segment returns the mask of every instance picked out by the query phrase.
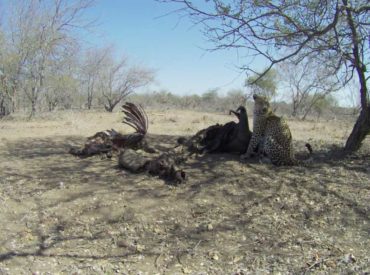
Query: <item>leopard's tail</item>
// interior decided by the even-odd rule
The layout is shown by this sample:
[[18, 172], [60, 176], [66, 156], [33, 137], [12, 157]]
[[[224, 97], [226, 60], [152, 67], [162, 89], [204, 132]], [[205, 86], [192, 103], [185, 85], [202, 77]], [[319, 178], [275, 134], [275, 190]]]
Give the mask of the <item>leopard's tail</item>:
[[308, 158], [307, 158], [303, 160], [297, 160], [297, 163], [295, 163], [302, 166], [306, 166], [312, 163], [314, 159], [313, 158], [313, 151], [312, 146], [308, 143], [306, 143], [305, 146], [307, 149], [309, 153]]
[[309, 155], [312, 155], [313, 154], [313, 150], [311, 145], [308, 143], [306, 143], [305, 146], [309, 152]]

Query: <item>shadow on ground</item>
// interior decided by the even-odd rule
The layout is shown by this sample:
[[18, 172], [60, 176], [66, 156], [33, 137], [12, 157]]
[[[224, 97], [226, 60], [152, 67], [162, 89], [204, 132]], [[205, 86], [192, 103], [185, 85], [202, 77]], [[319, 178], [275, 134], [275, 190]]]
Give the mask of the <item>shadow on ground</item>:
[[[83, 159], [76, 158], [67, 153], [70, 147], [83, 144], [84, 140], [79, 137], [66, 136], [60, 137], [21, 140], [8, 142], [1, 148], [1, 183], [0, 201], [2, 208], [0, 229], [3, 233], [0, 239], [0, 271], [25, 272], [73, 272], [83, 270], [89, 273], [146, 271], [151, 272], [203, 272], [210, 273], [247, 271], [252, 272], [272, 272], [276, 271], [298, 273], [315, 270], [324, 270], [328, 272], [365, 271], [368, 263], [370, 210], [368, 203], [370, 192], [369, 155], [365, 153], [338, 159], [328, 146], [318, 148], [316, 162], [308, 167], [276, 167], [255, 162], [241, 164], [237, 155], [218, 154], [192, 157], [182, 166], [189, 178], [187, 182], [176, 187], [165, 185], [161, 179], [144, 174], [132, 174], [118, 170], [115, 156], [110, 160], [100, 156]], [[177, 136], [149, 135], [149, 142], [160, 151], [170, 150], [176, 143]], [[346, 254], [352, 254], [357, 260], [343, 261]]]

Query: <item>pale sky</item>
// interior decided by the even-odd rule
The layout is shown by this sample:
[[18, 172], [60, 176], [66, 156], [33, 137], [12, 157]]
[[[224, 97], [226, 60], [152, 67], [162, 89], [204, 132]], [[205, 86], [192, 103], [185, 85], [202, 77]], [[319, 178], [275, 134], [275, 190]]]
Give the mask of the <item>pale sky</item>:
[[177, 9], [179, 5], [160, 3], [153, 0], [98, 0], [96, 5], [91, 12], [92, 16], [96, 16], [100, 23], [97, 29], [99, 34], [89, 40], [96, 45], [106, 45], [113, 44], [119, 53], [127, 55], [132, 62], [141, 64], [156, 70], [156, 83], [149, 88], [149, 90], [159, 90], [164, 89], [177, 94], [200, 94], [210, 89], [218, 88], [224, 93], [232, 89], [243, 88], [246, 75], [236, 67], [242, 65], [243, 60], [235, 50], [211, 52], [205, 50], [212, 47], [203, 36], [198, 27], [193, 25], [188, 18], [182, 18], [177, 14], [167, 14]]
[[[199, 27], [194, 25], [189, 18], [182, 17], [177, 13], [171, 13], [180, 7], [179, 5], [157, 2], [153, 0], [97, 0], [97, 4], [90, 12], [93, 17], [97, 17], [100, 24], [97, 28], [98, 34], [90, 41], [97, 45], [107, 45], [112, 44], [119, 53], [127, 55], [133, 63], [138, 63], [156, 70], [156, 83], [142, 90], [147, 91], [158, 91], [163, 89], [173, 93], [182, 95], [189, 94], [201, 94], [211, 89], [219, 89], [219, 94], [226, 94], [228, 90], [237, 89], [246, 90], [244, 83], [247, 76], [237, 68], [252, 61], [255, 70], [262, 70], [265, 66], [259, 59], [253, 61], [239, 53], [235, 49], [220, 51], [206, 51], [214, 46], [208, 42], [201, 32]], [[348, 90], [348, 89], [335, 94], [341, 105], [353, 105], [356, 101]]]
[[[211, 89], [218, 89], [221, 96], [233, 89], [241, 89], [245, 91], [244, 83], [247, 75], [237, 68], [243, 65], [252, 63], [255, 70], [260, 71], [265, 67], [261, 59], [251, 60], [235, 50], [235, 49], [211, 52], [206, 50], [212, 48], [212, 44], [208, 42], [201, 32], [200, 27], [193, 24], [189, 18], [183, 17], [174, 11], [182, 6], [173, 4], [161, 3], [154, 0], [96, 0], [96, 5], [87, 12], [87, 16], [98, 20], [96, 26], [91, 33], [80, 37], [83, 43], [87, 42], [87, 47], [92, 46], [103, 47], [112, 45], [118, 55], [124, 55], [128, 57], [132, 64], [138, 64], [155, 70], [155, 83], [148, 87], [141, 89], [142, 92], [166, 90], [172, 93], [181, 95], [192, 94], [201, 94]], [[350, 95], [353, 88], [349, 87], [342, 91], [335, 94], [341, 105], [354, 105], [358, 100], [358, 94]], [[19, 0], [0, 0], [0, 8], [9, 2]], [[195, 0], [204, 3], [204, 1]]]

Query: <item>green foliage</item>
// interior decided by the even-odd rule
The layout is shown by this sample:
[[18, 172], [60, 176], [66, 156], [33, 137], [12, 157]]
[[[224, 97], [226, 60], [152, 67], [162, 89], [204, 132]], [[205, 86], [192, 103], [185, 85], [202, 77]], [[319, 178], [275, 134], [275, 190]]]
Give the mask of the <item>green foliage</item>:
[[249, 77], [246, 81], [246, 86], [250, 87], [252, 89], [252, 93], [254, 93], [261, 94], [268, 97], [269, 98], [271, 98], [276, 95], [277, 85], [277, 74], [276, 70], [272, 69], [271, 68], [264, 76], [260, 78], [260, 76], [256, 74]]
[[319, 119], [324, 113], [325, 113], [338, 107], [338, 102], [336, 98], [332, 95], [330, 94], [323, 95], [325, 94], [317, 94], [313, 95], [309, 95], [304, 99], [303, 106], [304, 113], [302, 117], [303, 121], [307, 117], [309, 113], [316, 114]]
[[228, 15], [229, 15], [231, 10], [231, 6], [227, 4], [220, 3], [219, 2], [216, 6], [217, 9], [219, 14]]
[[331, 108], [334, 107], [338, 106], [338, 105], [337, 101], [334, 96], [330, 95], [326, 95], [328, 96], [318, 98], [318, 99], [314, 101], [313, 108], [313, 109], [317, 114], [319, 116], [326, 110]]

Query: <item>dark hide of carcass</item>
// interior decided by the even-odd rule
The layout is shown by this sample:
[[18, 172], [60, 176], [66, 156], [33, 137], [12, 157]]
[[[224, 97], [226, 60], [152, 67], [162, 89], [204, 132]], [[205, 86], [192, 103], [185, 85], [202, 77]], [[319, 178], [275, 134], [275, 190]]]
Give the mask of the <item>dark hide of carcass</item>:
[[145, 138], [148, 128], [148, 119], [146, 114], [142, 107], [130, 103], [126, 103], [122, 106], [122, 110], [125, 115], [123, 123], [128, 125], [135, 129], [135, 133], [126, 135], [122, 135], [113, 129], [96, 133], [94, 136], [88, 138], [83, 148], [71, 148], [69, 153], [81, 157], [87, 157], [98, 154], [106, 154], [109, 159], [114, 151], [120, 152], [118, 160], [119, 167], [134, 173], [146, 172], [154, 176], [158, 176], [170, 184], [175, 184], [184, 182], [186, 178], [185, 172], [177, 168], [177, 164], [184, 161], [182, 153], [176, 148], [160, 155], [155, 157], [149, 157], [142, 154], [143, 150], [147, 153], [155, 153], [155, 150], [148, 146]]
[[184, 161], [183, 154], [174, 150], [167, 153], [164, 153], [157, 157], [149, 158], [141, 154], [137, 151], [130, 149], [123, 149], [119, 157], [119, 167], [127, 170], [134, 173], [147, 172], [154, 176], [158, 176], [163, 179], [168, 183], [173, 184], [183, 183], [186, 179], [186, 175], [184, 171], [176, 166]]
[[96, 133], [94, 136], [88, 138], [83, 148], [71, 148], [69, 152], [74, 155], [81, 157], [87, 157], [98, 154], [105, 154], [109, 157], [111, 157], [113, 151], [118, 151], [122, 148], [142, 149], [150, 153], [156, 152], [155, 150], [149, 147], [145, 139], [148, 127], [148, 120], [147, 115], [141, 106], [138, 106], [132, 103], [127, 102], [122, 107], [122, 111], [125, 115], [122, 122], [127, 125], [128, 125], [135, 129], [135, 133], [123, 135], [113, 129]]
[[216, 153], [232, 153], [243, 154], [247, 150], [252, 133], [249, 128], [248, 118], [246, 110], [242, 105], [236, 111], [230, 110], [230, 114], [234, 114], [238, 118], [238, 122], [231, 121], [223, 125], [218, 124], [210, 126], [197, 132], [194, 136], [188, 139], [184, 138], [179, 138], [178, 143], [185, 146], [191, 154]]
[[184, 162], [189, 154], [198, 153], [205, 153], [223, 152], [236, 153], [240, 154], [245, 152], [248, 146], [251, 135], [249, 128], [247, 114], [245, 108], [242, 106], [235, 111], [230, 111], [230, 114], [234, 114], [238, 118], [238, 122], [231, 121], [223, 125], [217, 124], [202, 130], [189, 139], [181, 138], [177, 141], [181, 144], [165, 153], [153, 157], [143, 153], [143, 151], [154, 154], [155, 150], [149, 147], [145, 138], [148, 127], [148, 119], [146, 113], [142, 108], [131, 103], [127, 103], [122, 106], [122, 110], [125, 115], [123, 122], [135, 129], [135, 133], [127, 135], [123, 135], [114, 130], [109, 130], [97, 133], [93, 136], [88, 138], [85, 146], [81, 149], [71, 149], [70, 153], [81, 157], [85, 157], [97, 154], [107, 154], [108, 158], [112, 156], [112, 152], [116, 151], [120, 153], [118, 159], [118, 166], [122, 168], [134, 173], [146, 172], [152, 175], [158, 176], [167, 182], [173, 184], [181, 183], [186, 180], [186, 176], [185, 172], [177, 167], [180, 163]]

